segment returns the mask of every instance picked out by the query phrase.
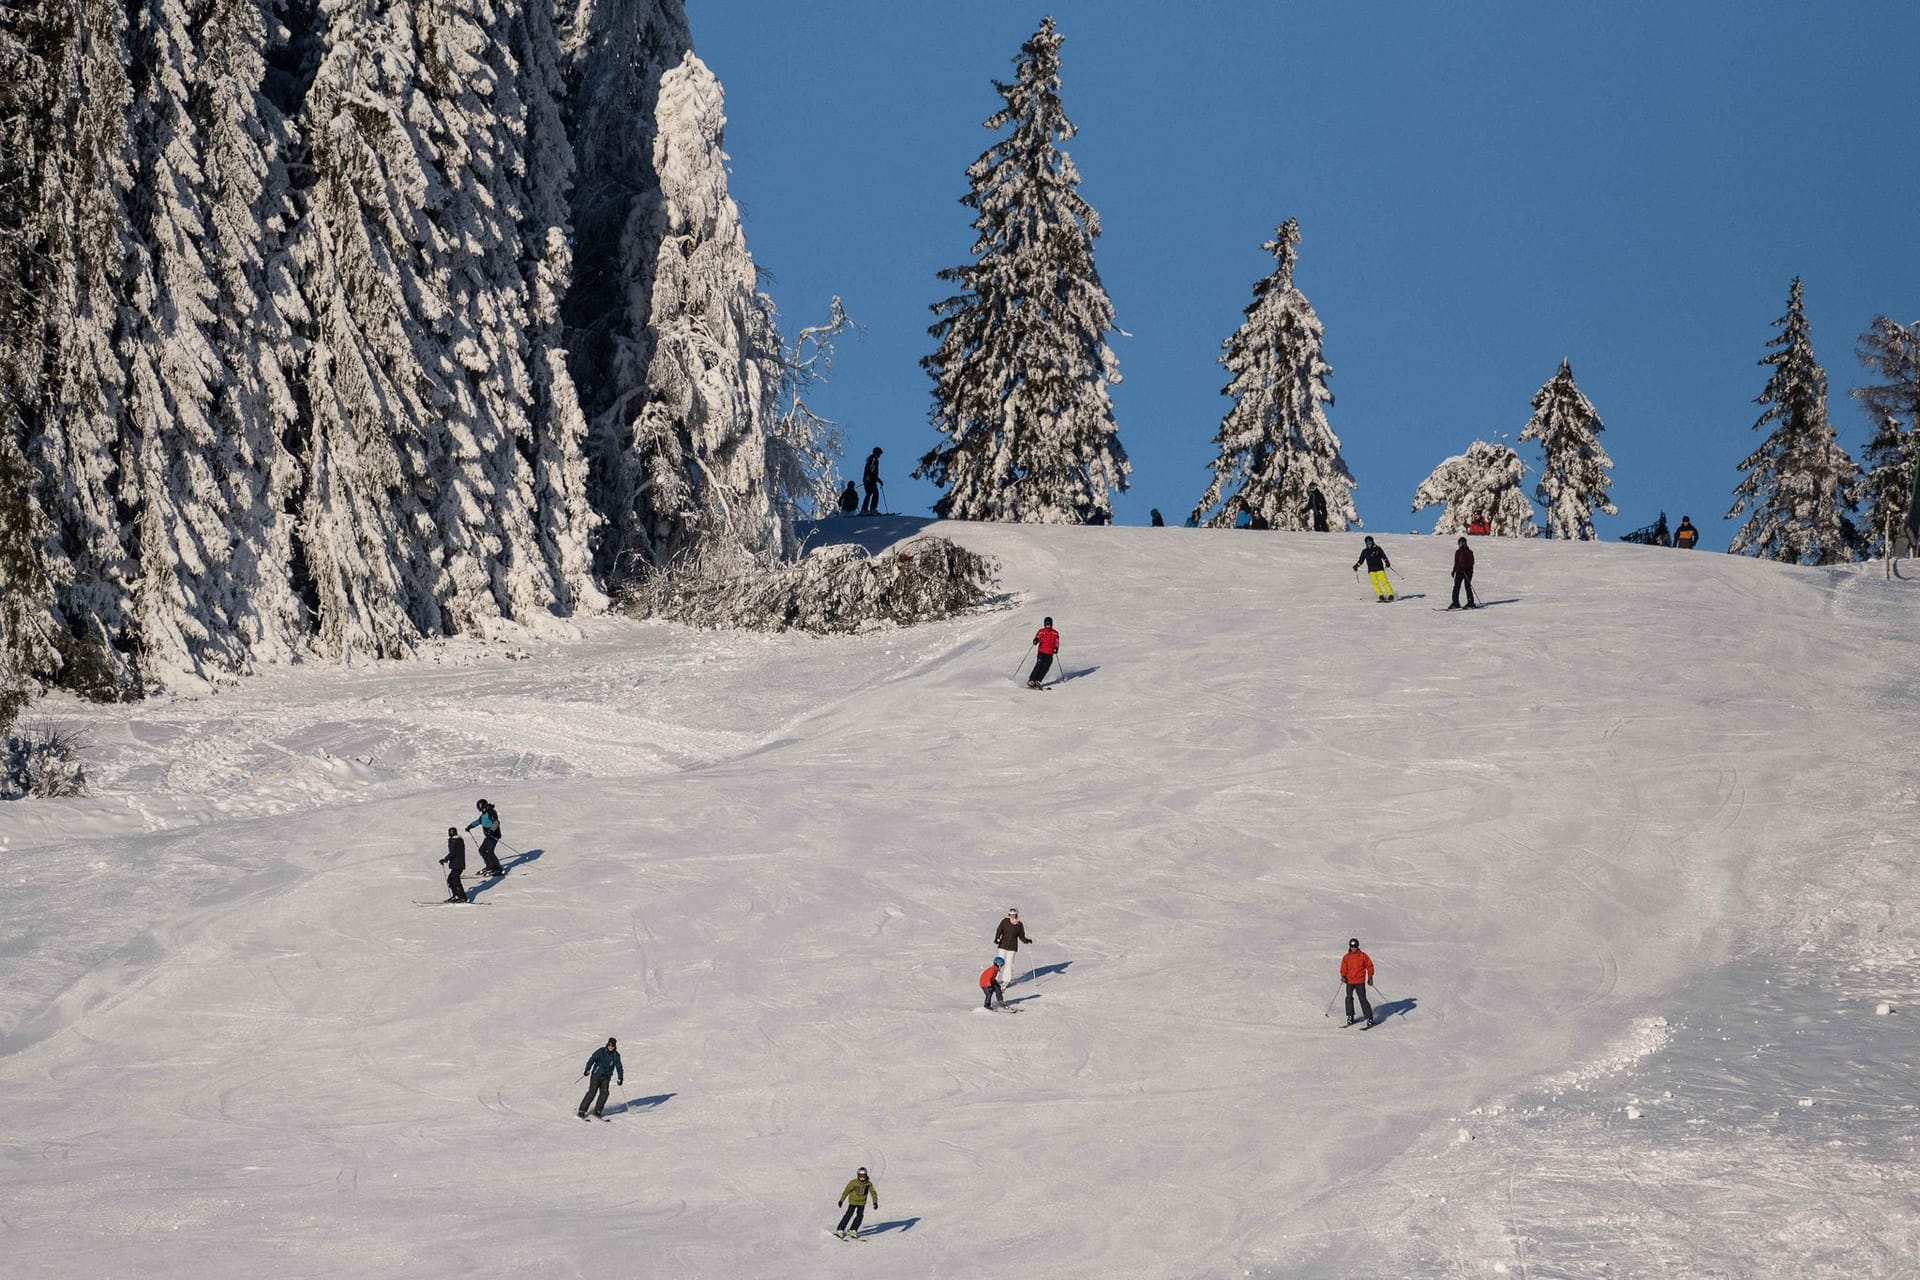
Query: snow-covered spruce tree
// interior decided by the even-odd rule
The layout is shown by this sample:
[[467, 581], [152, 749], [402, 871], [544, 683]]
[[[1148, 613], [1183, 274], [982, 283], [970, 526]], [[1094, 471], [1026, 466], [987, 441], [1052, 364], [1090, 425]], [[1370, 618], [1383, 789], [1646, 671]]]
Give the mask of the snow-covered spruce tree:
[[[532, 53], [519, 1], [445, 0], [413, 6], [390, 0], [325, 0], [325, 44], [305, 107], [314, 178], [294, 249], [311, 315], [307, 380], [311, 398], [301, 539], [318, 598], [320, 647], [327, 652], [398, 653], [418, 635], [487, 630], [499, 618], [534, 623], [567, 599], [559, 548], [539, 530], [535, 478], [542, 455], [535, 406], [557, 426], [559, 455], [548, 449], [545, 478], [567, 509], [567, 438], [579, 434], [570, 398], [553, 376], [556, 352], [531, 345], [556, 339], [555, 325], [529, 313], [529, 277], [543, 270], [526, 243], [530, 209], [527, 99], [543, 89], [512, 55]], [[540, 253], [552, 253], [550, 228], [539, 228]]]
[[25, 462], [27, 493], [12, 518], [25, 524], [35, 563], [12, 580], [22, 589], [42, 593], [34, 625], [17, 634], [24, 671], [94, 696], [117, 697], [137, 692], [139, 639], [133, 605], [133, 562], [122, 534], [128, 452], [121, 426], [127, 373], [115, 346], [121, 276], [134, 251], [126, 226], [129, 87], [125, 8], [109, 0], [78, 0], [67, 5], [31, 5], [0, 10], [0, 316], [1, 409], [9, 436], [9, 469]]
[[1213, 480], [1193, 512], [1194, 519], [1212, 527], [1232, 528], [1242, 512], [1264, 519], [1272, 529], [1312, 529], [1307, 494], [1316, 486], [1325, 498], [1329, 528], [1339, 532], [1360, 525], [1351, 497], [1355, 484], [1324, 411], [1334, 398], [1325, 384], [1332, 371], [1323, 358], [1323, 327], [1309, 302], [1292, 283], [1300, 236], [1297, 221], [1289, 218], [1263, 247], [1276, 258], [1275, 270], [1255, 285], [1253, 302], [1245, 309], [1246, 320], [1225, 343], [1220, 361], [1233, 375], [1222, 393], [1234, 401], [1213, 440], [1220, 452], [1212, 465]]
[[1856, 499], [1866, 506], [1864, 534], [1871, 540], [1871, 554], [1886, 554], [1889, 539], [1911, 519], [1908, 509], [1920, 463], [1920, 322], [1905, 326], [1880, 315], [1858, 342], [1855, 353], [1876, 382], [1851, 391], [1875, 423], [1876, 433], [1863, 451], [1864, 473], [1856, 488]]
[[792, 534], [775, 507], [767, 474], [769, 440], [778, 414], [780, 344], [770, 300], [758, 292], [737, 209], [727, 191], [721, 87], [692, 51], [680, 0], [585, 0], [568, 26], [575, 176], [576, 278], [565, 302], [574, 371], [589, 424], [590, 494], [605, 524], [596, 562], [603, 573], [623, 577], [646, 565], [670, 564], [697, 548], [759, 556], [788, 550]]
[[283, 658], [295, 651], [304, 629], [304, 610], [292, 584], [288, 500], [295, 472], [281, 440], [297, 414], [287, 369], [296, 361], [291, 330], [275, 288], [298, 308], [283, 280], [271, 280], [264, 250], [286, 224], [285, 180], [280, 158], [286, 127], [258, 92], [264, 75], [264, 25], [255, 0], [148, 0], [133, 13], [133, 149], [135, 180], [126, 202], [140, 252], [131, 263], [120, 344], [129, 369], [127, 430], [138, 459], [123, 496], [137, 538], [139, 623], [145, 673], [156, 681], [247, 668], [255, 658]]
[[593, 573], [593, 546], [599, 522], [590, 501], [586, 452], [588, 428], [568, 362], [562, 305], [573, 278], [571, 195], [574, 151], [566, 132], [564, 54], [550, 5], [539, 0], [527, 0], [512, 25], [514, 54], [523, 84], [526, 199], [521, 220], [521, 259], [528, 286], [526, 339], [530, 355], [534, 519], [561, 612], [601, 609], [608, 603]]
[[932, 423], [943, 440], [922, 457], [913, 475], [929, 478], [944, 491], [933, 509], [943, 518], [1069, 524], [1110, 516], [1113, 491], [1125, 489], [1130, 467], [1118, 437], [1107, 385], [1121, 380], [1107, 336], [1114, 327], [1114, 310], [1094, 267], [1093, 242], [1100, 232], [1098, 215], [1078, 193], [1079, 173], [1062, 145], [1076, 133], [1060, 102], [1060, 38], [1050, 17], [1023, 46], [1012, 83], [994, 82], [1006, 105], [983, 123], [990, 130], [1010, 129], [967, 169], [971, 190], [961, 202], [975, 211], [974, 262], [939, 273], [960, 291], [935, 306], [938, 349], [921, 363], [934, 380]]
[[1420, 484], [1412, 501], [1412, 511], [1439, 504], [1444, 507], [1433, 528], [1434, 535], [1468, 534], [1475, 513], [1486, 516], [1494, 537], [1536, 537], [1539, 533], [1532, 506], [1523, 491], [1525, 468], [1516, 451], [1502, 444], [1475, 441], [1465, 454], [1447, 458]]
[[[661, 202], [656, 210], [658, 243], [646, 324], [653, 340], [644, 375], [645, 400], [629, 423], [633, 439], [622, 459], [620, 489], [612, 496], [625, 504], [613, 520], [624, 551], [666, 565], [698, 544], [716, 543], [763, 555], [789, 550], [791, 531], [775, 509], [767, 477], [768, 448], [778, 413], [781, 344], [770, 299], [759, 290], [735, 204], [728, 193], [722, 137], [725, 120], [721, 88], [704, 63], [690, 53], [661, 77], [655, 147]], [[638, 252], [656, 242], [630, 225], [627, 249]]]
[[1547, 536], [1561, 539], [1594, 540], [1593, 510], [1618, 514], [1608, 495], [1612, 462], [1597, 437], [1605, 429], [1593, 406], [1576, 385], [1568, 360], [1564, 359], [1556, 373], [1531, 400], [1535, 412], [1518, 437], [1521, 442], [1540, 441], [1544, 457], [1542, 473], [1534, 495], [1544, 510]]
[[317, 603], [317, 645], [323, 654], [403, 655], [420, 635], [441, 630], [433, 522], [435, 414], [442, 392], [433, 376], [445, 365], [414, 348], [449, 327], [443, 276], [423, 249], [435, 240], [426, 211], [432, 180], [430, 155], [407, 115], [419, 66], [408, 13], [386, 0], [321, 0], [323, 42], [302, 118], [313, 176], [291, 250], [309, 313], [304, 380], [309, 393], [298, 538]]
[[1745, 476], [1735, 490], [1736, 500], [1727, 517], [1748, 516], [1730, 544], [1730, 554], [1749, 554], [1786, 563], [1832, 564], [1853, 559], [1860, 538], [1850, 518], [1854, 505], [1852, 493], [1859, 470], [1839, 444], [1826, 410], [1827, 378], [1812, 349], [1800, 277], [1793, 278], [1787, 312], [1776, 322], [1780, 332], [1767, 344], [1773, 351], [1759, 362], [1774, 369], [1756, 403], [1766, 406], [1754, 430], [1777, 424], [1765, 441], [1738, 466]]

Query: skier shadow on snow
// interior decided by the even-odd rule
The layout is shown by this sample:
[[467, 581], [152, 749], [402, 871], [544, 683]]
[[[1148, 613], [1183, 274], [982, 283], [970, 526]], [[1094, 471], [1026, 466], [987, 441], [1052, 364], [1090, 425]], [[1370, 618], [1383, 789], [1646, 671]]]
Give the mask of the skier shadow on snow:
[[[501, 862], [502, 868], [509, 873], [517, 868], [537, 860], [544, 855], [544, 850], [539, 848], [531, 848]], [[484, 877], [466, 889], [470, 901], [477, 899], [501, 883], [504, 877]]]
[[678, 1094], [671, 1092], [657, 1095], [627, 1100], [617, 1107], [611, 1107], [606, 1110], [606, 1115], [629, 1114], [650, 1111], [657, 1108]]
[[1520, 602], [1518, 597], [1495, 600], [1482, 600], [1477, 602], [1479, 608], [1486, 608], [1501, 605]]
[[1413, 1011], [1417, 1006], [1417, 998], [1404, 998], [1374, 1006], [1374, 1019], [1376, 1024], [1396, 1015], [1403, 1016]]
[[1003, 1001], [1003, 1006], [1008, 1007], [1024, 1003], [1039, 998], [1042, 993], [1035, 992], [1029, 995]]
[[1058, 678], [1050, 683], [1061, 684], [1094, 674], [1101, 668], [1097, 664], [1080, 669], [1070, 670], [1063, 668]]
[[894, 1220], [865, 1227], [860, 1231], [862, 1239], [891, 1231], [905, 1232], [910, 1230], [920, 1222], [920, 1217], [916, 1216], [906, 1219]]
[[1044, 976], [1063, 973], [1073, 961], [1069, 960], [1037, 967], [1007, 983], [1007, 987], [1019, 985]]

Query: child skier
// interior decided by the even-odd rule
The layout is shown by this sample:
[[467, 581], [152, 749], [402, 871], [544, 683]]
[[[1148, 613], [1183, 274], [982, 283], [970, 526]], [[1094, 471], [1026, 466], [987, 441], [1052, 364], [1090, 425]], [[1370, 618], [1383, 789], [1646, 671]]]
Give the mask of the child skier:
[[1000, 1008], [1005, 1009], [1004, 992], [1000, 977], [1005, 960], [997, 955], [980, 976], [979, 985], [983, 991], [984, 1007], [989, 1010], [993, 1009], [997, 1003]]
[[1365, 952], [1361, 950], [1359, 939], [1351, 938], [1340, 965], [1340, 976], [1346, 988], [1345, 1006], [1347, 1027], [1357, 1020], [1354, 1015], [1354, 999], [1358, 997], [1367, 1029], [1374, 1026], [1373, 1012], [1366, 994], [1366, 985], [1374, 976], [1374, 966]]
[[1395, 597], [1387, 572], [1391, 565], [1384, 551], [1377, 546], [1372, 536], [1368, 535], [1365, 539], [1362, 551], [1353, 568], [1357, 571], [1363, 562], [1367, 566], [1369, 582], [1375, 590], [1378, 602], [1392, 602]]
[[448, 827], [448, 852], [439, 862], [448, 868], [447, 882], [451, 895], [445, 902], [466, 902], [470, 900], [463, 887], [462, 880], [466, 857], [466, 845], [457, 828]]
[[496, 857], [495, 850], [501, 836], [501, 829], [496, 809], [484, 797], [475, 803], [481, 815], [465, 827], [470, 831], [475, 825], [482, 828], [482, 841], [478, 851], [484, 861], [487, 876], [502, 877], [506, 872]]
[[1043, 624], [1034, 637], [1034, 643], [1038, 649], [1038, 658], [1026, 686], [1034, 690], [1040, 688], [1060, 648], [1060, 636], [1053, 626], [1053, 619], [1049, 616], [1043, 619]]
[[846, 1209], [835, 1231], [836, 1236], [850, 1240], [859, 1240], [865, 1209], [870, 1200], [874, 1208], [878, 1211], [877, 1189], [869, 1179], [867, 1170], [863, 1167], [858, 1170], [853, 1180], [848, 1183], [836, 1205], [845, 1205]]

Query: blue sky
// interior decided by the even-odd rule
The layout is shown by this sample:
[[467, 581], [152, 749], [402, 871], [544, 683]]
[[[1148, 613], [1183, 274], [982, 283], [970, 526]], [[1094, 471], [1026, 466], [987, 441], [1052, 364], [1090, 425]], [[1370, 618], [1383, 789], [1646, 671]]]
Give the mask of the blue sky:
[[1565, 357], [1606, 423], [1620, 516], [1600, 520], [1603, 538], [1668, 515], [1692, 514], [1708, 548], [1725, 549], [1736, 464], [1754, 445], [1764, 346], [1799, 274], [1842, 441], [1857, 455], [1869, 429], [1845, 390], [1862, 380], [1853, 342], [1877, 313], [1920, 320], [1920, 101], [1911, 58], [1920, 45], [1920, 5], [1907, 0], [1695, 0], [1582, 5], [1394, 0], [1314, 4], [1060, 0], [1048, 5], [692, 0], [695, 46], [726, 87], [734, 192], [788, 332], [819, 316], [836, 292], [866, 332], [844, 342], [821, 408], [846, 424], [848, 469], [879, 443], [894, 509], [924, 513], [937, 493], [906, 474], [932, 442], [923, 357], [939, 269], [966, 260], [965, 167], [991, 140], [980, 124], [1000, 103], [989, 81], [1009, 77], [1019, 46], [1049, 11], [1063, 34], [1064, 101], [1081, 134], [1070, 147], [1104, 227], [1096, 258], [1119, 315], [1117, 419], [1135, 470], [1117, 520], [1145, 524], [1150, 506], [1178, 524], [1201, 494], [1224, 401], [1218, 352], [1271, 260], [1259, 247], [1285, 217], [1298, 217], [1304, 234], [1296, 280], [1325, 322], [1335, 401], [1329, 416], [1360, 485], [1355, 498], [1369, 531], [1427, 530], [1435, 513], [1408, 509], [1417, 481], [1476, 438], [1518, 437], [1535, 392]]

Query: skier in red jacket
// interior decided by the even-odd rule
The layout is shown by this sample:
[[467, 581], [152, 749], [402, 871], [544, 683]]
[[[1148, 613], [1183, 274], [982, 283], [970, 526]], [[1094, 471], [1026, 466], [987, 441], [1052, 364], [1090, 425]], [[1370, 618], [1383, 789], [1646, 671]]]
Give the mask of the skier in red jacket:
[[1461, 609], [1460, 595], [1463, 585], [1466, 591], [1467, 601], [1465, 608], [1478, 608], [1472, 586], [1474, 555], [1468, 544], [1468, 539], [1463, 536], [1458, 539], [1458, 546], [1455, 552], [1452, 572], [1453, 586], [1450, 609]]
[[1000, 977], [1005, 960], [997, 955], [992, 962], [982, 973], [979, 980], [979, 985], [983, 991], [984, 1007], [990, 1010], [994, 1008], [997, 1001], [1000, 1008], [1005, 1009], [1004, 991]]
[[1053, 619], [1049, 616], [1043, 619], [1043, 625], [1036, 634], [1033, 643], [1038, 647], [1038, 658], [1026, 686], [1036, 690], [1041, 687], [1043, 679], [1047, 675], [1060, 648], [1060, 636], [1053, 626]]
[[1367, 954], [1361, 950], [1359, 940], [1352, 937], [1340, 964], [1340, 976], [1346, 987], [1345, 1009], [1346, 1013], [1346, 1025], [1351, 1026], [1356, 1020], [1354, 1013], [1354, 1000], [1357, 995], [1367, 1028], [1374, 1026], [1373, 1011], [1366, 995], [1366, 986], [1374, 974], [1374, 966]]

